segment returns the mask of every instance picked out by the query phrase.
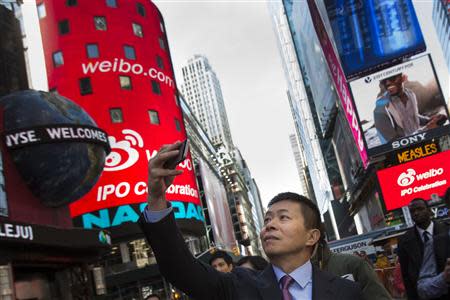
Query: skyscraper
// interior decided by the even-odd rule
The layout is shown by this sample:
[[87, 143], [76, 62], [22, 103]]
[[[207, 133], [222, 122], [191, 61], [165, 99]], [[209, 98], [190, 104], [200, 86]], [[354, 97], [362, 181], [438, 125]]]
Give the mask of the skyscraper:
[[450, 42], [449, 38], [450, 30], [450, 0], [435, 0], [433, 6], [433, 19], [437, 34], [442, 47], [443, 53], [450, 71]]
[[301, 189], [301, 194], [307, 196], [312, 199], [313, 195], [313, 194], [308, 185], [307, 174], [307, 167], [304, 156], [302, 149], [301, 151], [301, 146], [298, 142], [297, 137], [295, 134], [290, 134], [289, 137], [296, 164], [296, 167], [298, 172], [300, 183], [302, 190]]
[[212, 141], [214, 145], [224, 144], [228, 151], [233, 150], [233, 144], [227, 116], [220, 84], [215, 72], [212, 69], [207, 58], [201, 55], [194, 55], [194, 57], [188, 60], [187, 65], [182, 68], [183, 80], [184, 82], [181, 87], [182, 92], [194, 114], [201, 124]]

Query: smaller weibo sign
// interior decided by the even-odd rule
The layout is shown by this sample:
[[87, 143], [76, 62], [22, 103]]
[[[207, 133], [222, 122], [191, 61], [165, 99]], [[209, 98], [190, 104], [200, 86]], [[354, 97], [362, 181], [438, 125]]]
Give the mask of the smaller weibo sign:
[[377, 172], [378, 178], [387, 210], [393, 210], [408, 205], [411, 200], [415, 198], [422, 198], [426, 200], [430, 199], [432, 194], [436, 194], [442, 196], [450, 185], [450, 151], [446, 151], [411, 162], [382, 170]]

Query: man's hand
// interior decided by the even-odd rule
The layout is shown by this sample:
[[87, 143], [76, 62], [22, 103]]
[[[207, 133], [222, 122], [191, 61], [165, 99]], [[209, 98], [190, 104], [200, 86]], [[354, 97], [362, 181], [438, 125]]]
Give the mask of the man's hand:
[[428, 129], [433, 129], [438, 127], [442, 125], [446, 120], [447, 119], [445, 115], [441, 114], [435, 114], [437, 115], [433, 115], [430, 120], [425, 126]]
[[149, 161], [148, 168], [148, 206], [151, 211], [158, 211], [167, 208], [167, 204], [165, 196], [165, 191], [172, 183], [175, 177], [183, 172], [182, 170], [167, 169], [163, 168], [166, 161], [177, 156], [179, 152], [179, 148], [182, 143], [178, 141], [172, 144], [162, 146], [156, 155]]

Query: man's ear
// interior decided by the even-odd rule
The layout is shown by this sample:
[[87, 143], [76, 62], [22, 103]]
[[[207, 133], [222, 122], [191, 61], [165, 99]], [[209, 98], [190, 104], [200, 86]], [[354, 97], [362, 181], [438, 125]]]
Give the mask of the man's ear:
[[308, 231], [308, 237], [306, 243], [307, 246], [315, 246], [318, 242], [320, 238], [321, 234], [319, 229], [312, 229]]
[[406, 74], [402, 74], [402, 82], [404, 83], [408, 80], [408, 76]]

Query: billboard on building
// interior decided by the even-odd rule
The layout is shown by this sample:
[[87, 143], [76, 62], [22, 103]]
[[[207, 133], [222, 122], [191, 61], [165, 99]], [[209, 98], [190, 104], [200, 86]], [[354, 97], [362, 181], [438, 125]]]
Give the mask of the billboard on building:
[[408, 205], [413, 198], [421, 198], [428, 200], [437, 196], [442, 197], [450, 185], [450, 155], [450, 151], [446, 151], [407, 163], [378, 171], [377, 174], [385, 205], [387, 210], [393, 210]]
[[236, 238], [234, 232], [232, 219], [227, 199], [227, 194], [222, 182], [218, 179], [207, 163], [200, 159], [198, 159], [200, 168], [200, 174], [203, 186], [203, 188], [213, 233], [214, 240], [216, 247], [224, 250], [233, 251], [237, 245], [236, 242]]
[[[136, 222], [147, 201], [148, 162], [162, 145], [186, 139], [182, 112], [178, 104], [175, 78], [163, 19], [156, 6], [151, 1], [123, 1], [116, 7], [88, 5], [74, 7], [66, 5], [66, 1], [37, 1], [37, 5], [45, 7], [46, 15], [39, 18], [50, 90], [55, 91], [79, 104], [95, 121], [99, 127], [107, 131], [112, 152], [107, 156], [103, 173], [96, 185], [88, 194], [70, 205], [70, 212], [75, 224], [87, 228], [97, 227], [104, 228], [126, 225]], [[178, 167], [184, 171], [167, 190], [166, 197], [172, 204], [177, 222], [184, 231], [197, 235], [204, 232], [203, 214], [191, 158], [190, 154]], [[61, 15], [67, 16], [61, 21]]]
[[430, 56], [426, 55], [393, 67], [385, 69], [350, 83], [353, 96], [369, 156], [374, 156], [391, 151], [396, 150], [443, 135], [448, 134], [450, 130], [445, 100], [434, 70]]
[[367, 168], [368, 164], [368, 157], [358, 122], [356, 111], [353, 103], [351, 99], [351, 94], [346, 79], [345, 75], [336, 53], [327, 32], [323, 21], [316, 3], [314, 0], [308, 0], [308, 6], [310, 10], [312, 20], [329, 69], [338, 95], [347, 121], [350, 127], [354, 141], [360, 156], [364, 168]]
[[353, 1], [325, 0], [326, 9], [344, 71], [348, 78], [370, 73], [393, 64], [406, 57], [425, 51], [426, 47], [417, 17], [411, 0], [359, 0]]

